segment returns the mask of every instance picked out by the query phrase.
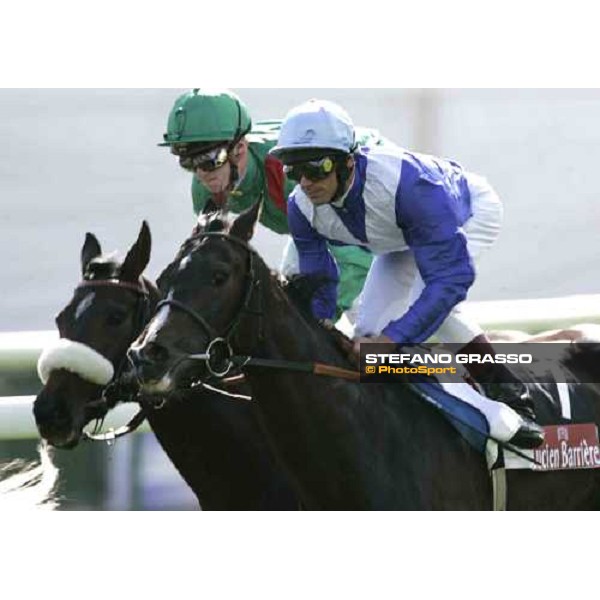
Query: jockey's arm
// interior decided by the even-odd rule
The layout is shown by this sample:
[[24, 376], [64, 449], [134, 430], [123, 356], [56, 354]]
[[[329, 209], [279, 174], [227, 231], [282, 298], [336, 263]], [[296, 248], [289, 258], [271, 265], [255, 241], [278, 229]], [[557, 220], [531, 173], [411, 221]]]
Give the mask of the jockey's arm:
[[465, 299], [468, 291], [476, 278], [472, 261], [468, 252], [466, 236], [460, 228], [451, 205], [452, 200], [443, 187], [424, 180], [417, 187], [415, 196], [397, 206], [397, 213], [406, 241], [413, 252], [418, 269], [425, 286], [420, 296], [401, 318], [391, 322], [385, 327], [382, 333], [399, 344], [418, 343], [425, 341], [437, 330], [457, 304]]
[[474, 280], [474, 270], [466, 250], [466, 241], [461, 233], [443, 242], [412, 248], [418, 268], [425, 285], [421, 294], [403, 317], [389, 323], [382, 332], [398, 344], [417, 343], [425, 341], [434, 334], [457, 304], [465, 299], [468, 291]]
[[334, 319], [336, 314], [337, 292], [337, 286], [339, 279], [339, 272], [335, 261], [329, 250], [326, 239], [317, 232], [298, 208], [292, 195], [288, 201], [288, 220], [289, 228], [298, 252], [300, 273], [310, 275], [322, 275], [328, 280], [316, 292], [313, 298], [312, 305], [313, 316], [318, 319]]

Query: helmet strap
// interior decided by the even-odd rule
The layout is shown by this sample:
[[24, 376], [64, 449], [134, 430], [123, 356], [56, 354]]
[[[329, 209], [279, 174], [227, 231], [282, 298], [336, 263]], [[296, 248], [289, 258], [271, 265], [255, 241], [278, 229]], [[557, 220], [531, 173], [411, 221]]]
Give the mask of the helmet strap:
[[228, 162], [230, 166], [230, 175], [228, 187], [224, 194], [227, 194], [233, 192], [239, 183], [240, 179], [239, 169], [237, 163], [232, 160], [230, 155], [237, 144], [250, 132], [251, 128], [250, 126], [243, 130], [242, 129], [242, 109], [238, 100], [237, 104], [238, 114], [238, 122], [235, 135], [227, 147], [227, 150], [229, 155]]
[[331, 202], [335, 202], [343, 197], [346, 192], [346, 186], [352, 174], [354, 167], [350, 168], [348, 166], [348, 159], [353, 155], [349, 154], [336, 162], [336, 175], [338, 184], [334, 195]]
[[239, 183], [240, 179], [240, 175], [237, 161], [232, 160], [231, 155], [236, 145], [240, 142], [247, 132], [244, 132], [241, 136], [237, 136], [228, 146], [229, 159], [228, 160], [230, 167], [230, 174], [229, 191], [233, 191]]
[[239, 183], [239, 170], [237, 165], [230, 160], [229, 162], [230, 166], [230, 181], [229, 188], [232, 192]]

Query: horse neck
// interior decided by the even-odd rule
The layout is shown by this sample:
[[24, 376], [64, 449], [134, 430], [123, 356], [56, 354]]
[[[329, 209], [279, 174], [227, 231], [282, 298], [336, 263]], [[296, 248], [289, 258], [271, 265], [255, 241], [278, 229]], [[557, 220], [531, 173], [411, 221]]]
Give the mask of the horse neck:
[[[375, 506], [375, 474], [379, 470], [380, 449], [368, 440], [377, 440], [389, 425], [389, 404], [379, 389], [369, 386], [362, 386], [333, 377], [317, 376], [284, 368], [256, 367], [250, 366], [245, 371], [262, 424], [279, 458], [293, 476], [305, 506], [311, 508], [357, 507], [370, 508]], [[348, 364], [330, 334], [304, 317], [274, 280], [261, 278], [264, 321], [263, 328], [264, 342], [255, 347], [254, 357], [295, 362], [316, 361], [348, 368]], [[408, 429], [394, 455], [396, 462], [389, 467], [405, 468], [403, 461], [408, 454], [402, 451], [402, 444], [415, 443], [410, 432], [411, 419], [398, 419], [399, 427]], [[239, 340], [256, 333], [256, 322], [244, 324], [250, 326], [239, 332]]]
[[[251, 339], [257, 340], [257, 330], [262, 328], [262, 341], [253, 343], [248, 349], [236, 344], [235, 350], [252, 357], [295, 363], [320, 363], [348, 369], [353, 368], [330, 332], [321, 327], [316, 321], [306, 316], [296, 307], [265, 266], [258, 271], [261, 300], [258, 307], [262, 315], [262, 325], [258, 317], [247, 318], [235, 338], [240, 341]], [[351, 387], [350, 393], [356, 402], [363, 391], [354, 383], [348, 386], [336, 377], [306, 375], [295, 371], [291, 364], [289, 369], [278, 366], [268, 367], [249, 367], [246, 373], [252, 392], [261, 408], [274, 415], [276, 420], [282, 415], [289, 417], [288, 425], [296, 421], [309, 422], [316, 413], [321, 413], [321, 423], [335, 428], [335, 409], [331, 410]], [[313, 415], [307, 419], [302, 416]]]
[[161, 411], [151, 411], [148, 416], [150, 424], [160, 444], [188, 485], [192, 488], [204, 510], [218, 509], [223, 510], [289, 510], [297, 508], [298, 503], [286, 474], [279, 466], [259, 426], [252, 404], [243, 400], [225, 399], [220, 394], [197, 390], [169, 403]]
[[[318, 360], [345, 367], [349, 366], [346, 358], [335, 342], [333, 334], [324, 329], [313, 319], [304, 315], [293, 303], [266, 266], [262, 264], [259, 269], [261, 296], [259, 307], [262, 317], [259, 325], [261, 342], [256, 350], [264, 358], [298, 361]], [[257, 321], [248, 325], [240, 338], [257, 339]]]
[[[487, 474], [481, 460], [474, 452], [465, 454], [462, 441], [430, 406], [419, 401], [408, 386], [361, 385], [334, 377], [319, 376], [283, 368], [248, 367], [245, 372], [265, 431], [278, 457], [290, 473], [306, 508], [332, 509], [416, 508], [461, 507], [460, 495], [452, 493], [447, 501], [443, 491], [450, 473], [456, 482], [455, 473], [468, 462], [469, 475], [459, 482], [465, 488], [484, 491], [474, 497], [473, 506], [487, 506]], [[349, 366], [329, 333], [304, 318], [272, 279], [268, 282], [263, 279], [264, 338], [261, 357], [292, 361], [320, 361], [344, 367]], [[415, 469], [414, 450], [423, 446], [423, 439], [431, 439], [445, 450], [441, 457], [435, 452], [428, 452], [421, 468]]]

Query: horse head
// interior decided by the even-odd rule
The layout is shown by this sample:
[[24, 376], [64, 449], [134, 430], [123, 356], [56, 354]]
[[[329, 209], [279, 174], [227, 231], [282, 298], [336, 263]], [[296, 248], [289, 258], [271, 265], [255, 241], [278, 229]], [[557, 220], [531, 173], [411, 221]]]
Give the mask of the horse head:
[[81, 252], [82, 281], [76, 288], [70, 301], [57, 317], [56, 322], [60, 337], [57, 344], [44, 350], [38, 363], [38, 371], [44, 384], [34, 403], [34, 415], [41, 436], [56, 447], [71, 448], [77, 445], [82, 435], [83, 429], [90, 421], [102, 419], [117, 401], [108, 399], [105, 389], [110, 384], [115, 384], [123, 368], [128, 347], [141, 331], [158, 299], [156, 287], [141, 276], [150, 259], [151, 239], [148, 224], [143, 222], [138, 237], [121, 264], [115, 257], [103, 255], [97, 238], [91, 233], [87, 234]]
[[236, 339], [236, 347], [240, 348], [240, 341], [257, 337], [245, 331], [244, 314], [257, 310], [259, 275], [256, 268], [266, 272], [267, 267], [248, 243], [252, 236], [260, 213], [261, 204], [257, 203], [230, 223], [224, 214], [210, 215], [183, 245], [173, 262], [164, 270], [157, 282], [163, 298], [151, 322], [129, 350], [130, 361], [133, 366], [146, 394], [163, 394], [190, 387], [198, 375], [225, 374], [231, 352], [232, 340]]

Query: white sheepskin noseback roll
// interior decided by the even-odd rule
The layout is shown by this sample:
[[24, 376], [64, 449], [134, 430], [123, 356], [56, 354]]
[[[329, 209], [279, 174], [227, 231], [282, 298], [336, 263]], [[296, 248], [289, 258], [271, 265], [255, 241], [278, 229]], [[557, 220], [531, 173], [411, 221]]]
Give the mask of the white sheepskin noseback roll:
[[65, 369], [92, 383], [99, 385], [106, 385], [113, 379], [114, 369], [110, 361], [85, 344], [62, 338], [53, 345], [44, 349], [38, 361], [37, 368], [39, 377], [44, 385], [47, 382], [52, 371], [59, 369]]

